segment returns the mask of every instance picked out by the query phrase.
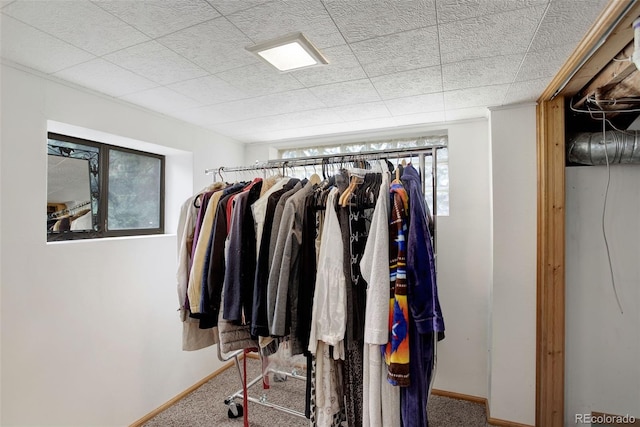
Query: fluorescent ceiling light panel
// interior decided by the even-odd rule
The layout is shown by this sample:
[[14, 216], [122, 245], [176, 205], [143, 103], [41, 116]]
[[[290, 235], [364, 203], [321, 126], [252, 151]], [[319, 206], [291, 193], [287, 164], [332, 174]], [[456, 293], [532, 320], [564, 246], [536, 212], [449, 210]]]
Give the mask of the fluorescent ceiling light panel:
[[288, 71], [320, 65], [329, 63], [316, 48], [300, 33], [295, 33], [259, 44], [251, 47], [247, 47], [247, 50], [257, 55], [280, 71]]

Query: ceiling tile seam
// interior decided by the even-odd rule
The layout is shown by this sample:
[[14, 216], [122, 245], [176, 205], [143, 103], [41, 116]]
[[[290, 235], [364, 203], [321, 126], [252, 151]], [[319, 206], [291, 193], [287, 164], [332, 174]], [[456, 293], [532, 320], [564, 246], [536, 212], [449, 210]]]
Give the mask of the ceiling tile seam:
[[[197, 106], [188, 108], [188, 109], [193, 108], [206, 107], [201, 102], [185, 94], [178, 92], [167, 85], [160, 85], [155, 87], [142, 90], [133, 92], [126, 94], [118, 96], [117, 98], [121, 99], [125, 97], [145, 92], [153, 90], [156, 90], [161, 88], [172, 92], [177, 95], [184, 97], [198, 104]], [[171, 112], [185, 111], [187, 109], [179, 109], [177, 110], [171, 110]], [[133, 101], [128, 101], [131, 102]]]
[[[445, 85], [444, 78], [442, 55], [442, 51], [440, 33], [440, 25], [436, 24], [436, 30], [438, 51], [440, 67], [440, 74], [441, 88], [442, 88], [441, 95], [442, 107], [446, 119], [446, 108], [444, 94]], [[439, 0], [434, 0], [435, 17], [436, 23], [438, 23], [438, 14], [437, 1]]]
[[[204, 0], [208, 3], [219, 13], [222, 15], [220, 16], [228, 16], [237, 13], [246, 11], [252, 9], [261, 5], [261, 4], [256, 4], [243, 9], [236, 10], [229, 14], [228, 15], [223, 13], [219, 10], [212, 4], [207, 0]], [[268, 2], [266, 2], [262, 4], [270, 3]]]
[[[218, 102], [210, 103], [203, 104], [195, 108], [199, 108], [210, 107], [237, 102], [257, 99], [270, 96], [275, 95], [283, 94], [291, 92], [305, 90], [309, 89], [305, 87], [300, 87], [302, 88], [278, 91], [260, 95], [256, 96], [248, 96], [241, 98], [230, 100]], [[165, 85], [161, 85], [159, 86], [170, 88], [168, 86], [183, 82], [213, 76], [213, 77], [218, 77], [214, 75], [209, 75], [207, 76], [203, 76], [176, 82]], [[325, 103], [315, 96], [312, 92], [308, 91], [310, 95], [314, 97], [318, 102], [325, 106], [325, 108], [331, 108], [325, 104]], [[236, 89], [242, 90], [232, 84], [225, 81], [228, 84]], [[299, 110], [302, 111], [309, 111], [307, 110]], [[174, 89], [171, 90], [175, 91]]]
[[[475, 16], [468, 18], [455, 19], [442, 22], [438, 22], [437, 25], [442, 25], [475, 19], [481, 18], [489, 16], [502, 14], [538, 7], [534, 4], [533, 6], [517, 7], [513, 9], [510, 9], [503, 11], [491, 13], [486, 13]], [[546, 3], [549, 4], [552, 0], [547, 0]], [[439, 0], [436, 0], [436, 4], [437, 2]]]
[[[343, 105], [335, 107], [329, 107], [322, 103], [322, 104], [326, 106], [320, 108], [300, 109], [286, 113], [271, 114], [265, 115], [256, 116], [249, 119], [235, 120], [231, 120], [223, 122], [216, 123], [214, 126], [244, 122], [252, 120], [267, 118], [272, 118], [281, 115], [304, 112], [309, 112], [326, 109], [330, 109], [352, 105], [360, 105], [358, 104], [353, 104]], [[189, 108], [181, 111], [186, 112], [190, 110], [202, 109], [209, 106], [204, 105], [202, 106]], [[214, 105], [220, 105], [219, 103]], [[345, 123], [349, 123], [346, 120]]]
[[223, 18], [231, 25], [235, 28], [248, 39], [252, 43], [255, 45], [257, 42], [251, 37], [239, 28], [229, 17], [238, 12], [234, 12], [234, 13], [227, 16], [228, 15], [222, 15], [222, 19]]
[[442, 67], [441, 63], [437, 65], [423, 66], [415, 68], [405, 69], [404, 69], [400, 71], [390, 72], [382, 74], [375, 74], [377, 75], [370, 77], [373, 79], [377, 79], [381, 77], [385, 77], [394, 76], [400, 74], [417, 71], [423, 70], [427, 70], [431, 68], [442, 68]]
[[[3, 57], [1, 63], [15, 69], [29, 73], [36, 76], [81, 92], [89, 93], [92, 95], [114, 102], [122, 103], [128, 106], [156, 115], [160, 115], [179, 122], [187, 123], [185, 120], [171, 116], [167, 114], [132, 102], [97, 90], [92, 88], [89, 88], [54, 75], [43, 72], [12, 61]], [[199, 126], [205, 129], [212, 130], [203, 126]]]
[[65, 66], [65, 67], [51, 73], [52, 74], [54, 74], [68, 70], [77, 66], [83, 65], [100, 58], [94, 55], [94, 57], [85, 61], [80, 62], [69, 66]]
[[[41, 33], [45, 34], [50, 37], [54, 38], [66, 44], [82, 51], [94, 57], [93, 60], [99, 56], [83, 48], [77, 46], [70, 42], [60, 38], [41, 29], [23, 21], [4, 12], [0, 11], [0, 14], [17, 21]], [[54, 71], [57, 72], [59, 71]]]
[[[90, 0], [90, 3], [107, 13], [127, 26], [132, 28], [147, 37], [151, 40], [155, 39], [154, 38], [140, 29], [133, 25], [127, 22], [118, 16], [114, 14], [108, 10], [104, 9], [99, 3], [93, 0]], [[113, 52], [108, 52], [111, 53]]]
[[552, 0], [549, 0], [546, 5], [541, 17], [540, 18], [535, 30], [530, 40], [524, 55], [523, 56], [516, 72], [514, 75], [513, 79], [503, 98], [502, 105], [505, 103], [511, 89], [521, 71], [528, 54], [529, 54], [531, 46], [532, 46], [535, 39], [550, 8], [551, 3], [549, 2]]
[[[222, 81], [232, 87], [238, 90], [245, 95], [236, 99], [212, 103], [213, 104], [204, 104], [200, 107], [205, 107], [210, 106], [217, 105], [229, 102], [239, 101], [251, 99], [260, 97], [247, 95], [245, 91], [222, 78], [215, 74], [210, 74], [203, 76], [193, 77], [171, 83], [170, 84], [160, 85], [171, 89], [169, 86], [192, 81], [206, 78], [210, 77], [214, 77]], [[219, 74], [241, 68], [246, 66], [239, 66], [232, 69], [228, 70], [218, 73]], [[282, 91], [269, 93], [268, 95], [279, 93], [287, 92], [287, 89]], [[187, 95], [184, 95], [196, 101], [198, 101], [193, 98]], [[262, 96], [267, 96], [265, 95], [259, 95]]]
[[[332, 125], [346, 123], [350, 123], [347, 121], [345, 121], [341, 118], [339, 118], [339, 121], [334, 121], [324, 122], [320, 124], [302, 125], [304, 126], [296, 125], [287, 125], [284, 127], [278, 127], [277, 129], [264, 131], [258, 129], [258, 131], [263, 132], [275, 132], [296, 129], [303, 129], [318, 126]], [[232, 124], [238, 122], [229, 122], [223, 124]], [[246, 134], [240, 134], [243, 135], [249, 135], [256, 131], [251, 132]], [[283, 116], [290, 113], [286, 113], [284, 114], [280, 114]], [[281, 115], [275, 115], [277, 116], [268, 116], [271, 117], [276, 117]], [[312, 111], [314, 110], [309, 110]]]
[[438, 25], [436, 24], [432, 25], [426, 25], [410, 29], [404, 30], [382, 35], [379, 35], [351, 42], [347, 42], [348, 45], [354, 44], [358, 44], [364, 42], [387, 37], [406, 33], [419, 30], [435, 27]]
[[[371, 77], [363, 66], [359, 58], [353, 50], [351, 44], [347, 40], [342, 31], [329, 11], [326, 6], [325, 2], [321, 0], [321, 3], [324, 9], [330, 18], [333, 24], [348, 47], [351, 53], [355, 59], [369, 82], [374, 89], [380, 101], [383, 101], [383, 98], [378, 90], [371, 80]], [[383, 103], [388, 113], [392, 115], [386, 104]], [[317, 87], [323, 85], [318, 85]]]
[[[200, 76], [202, 77], [206, 77], [206, 75], [211, 75], [212, 73], [208, 70], [197, 64], [190, 59], [179, 53], [174, 50], [168, 46], [166, 45], [158, 38], [153, 40], [154, 41], [172, 52], [180, 57], [186, 61], [187, 61], [197, 68], [205, 72], [207, 74], [204, 76]], [[211, 20], [205, 21], [199, 24], [194, 25], [194, 26], [198, 25], [203, 24], [206, 22], [208, 22], [221, 18], [219, 17]], [[178, 30], [181, 31], [185, 30], [188, 28], [186, 28], [182, 30]], [[191, 27], [187, 27], [189, 28], [193, 27], [192, 25]], [[163, 36], [161, 37], [165, 37], [167, 36]]]
[[205, 4], [210, 7], [220, 15], [210, 19], [193, 24], [187, 26], [170, 32], [157, 37], [154, 37], [146, 33], [141, 29], [134, 25], [129, 23], [123, 19], [104, 8], [100, 6], [100, 2], [93, 0], [89, 1], [101, 9], [108, 13], [128, 26], [132, 28], [146, 36], [151, 40], [155, 40], [158, 41], [158, 39], [174, 34], [178, 32], [192, 28], [199, 25], [204, 24], [217, 19], [224, 17], [220, 12], [207, 1], [204, 1]]
[[[133, 74], [137, 76], [145, 79], [157, 85], [154, 87], [132, 92], [126, 95], [130, 95], [149, 90], [156, 89], [161, 87], [171, 89], [167, 86], [174, 84], [190, 80], [206, 77], [211, 75], [208, 71], [198, 67], [199, 68], [208, 73], [207, 75], [198, 77], [181, 80], [167, 84], [160, 83], [156, 81], [151, 79], [147, 76], [141, 74], [136, 71], [130, 69], [122, 66], [105, 57], [97, 57], [96, 59], [101, 59], [115, 66]], [[180, 93], [180, 95], [186, 96], [196, 102], [198, 101], [186, 95]], [[66, 67], [71, 69], [73, 67]], [[120, 96], [126, 96], [125, 94]]]
[[522, 54], [524, 56], [527, 52], [524, 50], [519, 50], [511, 53], [492, 55], [487, 55], [479, 57], [473, 57], [469, 59], [455, 60], [456, 61], [446, 62], [446, 61], [441, 63], [441, 66], [446, 66], [469, 62], [486, 60], [496, 58], [518, 55]]
[[499, 86], [504, 86], [511, 83], [495, 83], [497, 84], [492, 84], [486, 85], [476, 86], [460, 89], [455, 89], [443, 91], [444, 94], [455, 92], [467, 91], [470, 90], [487, 88]]

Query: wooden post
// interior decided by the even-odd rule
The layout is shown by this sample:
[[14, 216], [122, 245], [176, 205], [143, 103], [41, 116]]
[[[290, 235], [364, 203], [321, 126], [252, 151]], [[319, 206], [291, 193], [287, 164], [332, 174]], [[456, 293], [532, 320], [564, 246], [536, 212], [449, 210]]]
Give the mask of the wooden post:
[[538, 249], [537, 272], [537, 296], [536, 423], [536, 427], [562, 427], [564, 423], [564, 375], [565, 267], [565, 141], [564, 118], [564, 97], [558, 97], [553, 100], [540, 102], [537, 108], [538, 204], [537, 210], [538, 222], [537, 239]]

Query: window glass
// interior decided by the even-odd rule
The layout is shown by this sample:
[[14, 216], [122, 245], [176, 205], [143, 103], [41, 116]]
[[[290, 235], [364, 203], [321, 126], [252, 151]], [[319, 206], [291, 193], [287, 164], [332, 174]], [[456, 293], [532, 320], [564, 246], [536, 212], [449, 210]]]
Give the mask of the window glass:
[[109, 153], [109, 172], [108, 215], [107, 230], [152, 229], [160, 227], [161, 175], [161, 162], [158, 158], [112, 149]]
[[[412, 138], [406, 138], [367, 142], [356, 142], [347, 144], [287, 149], [280, 151], [280, 157], [284, 159], [290, 158], [338, 155], [342, 153], [352, 153], [382, 151], [403, 148], [409, 149], [439, 145], [446, 145], [448, 141], [447, 135], [435, 135]], [[437, 212], [438, 216], [449, 216], [449, 169], [448, 164], [449, 160], [448, 147], [437, 149], [437, 175], [436, 192]], [[425, 198], [431, 212], [433, 212], [433, 199], [432, 170], [433, 160], [431, 156], [425, 156]], [[404, 158], [406, 163], [413, 161], [414, 166], [418, 167], [416, 159]], [[395, 165], [403, 159], [398, 158], [394, 159], [388, 159]], [[305, 176], [305, 171], [301, 170], [296, 176]]]

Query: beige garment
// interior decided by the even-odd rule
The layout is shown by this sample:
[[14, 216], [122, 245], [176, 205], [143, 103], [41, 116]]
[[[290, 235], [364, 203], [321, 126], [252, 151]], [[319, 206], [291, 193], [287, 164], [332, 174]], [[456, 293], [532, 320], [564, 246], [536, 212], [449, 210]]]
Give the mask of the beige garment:
[[344, 399], [342, 369], [342, 362], [333, 359], [330, 354], [329, 350], [330, 346], [320, 341], [318, 342], [316, 358], [316, 384], [315, 388], [316, 394], [315, 407], [316, 427], [332, 427], [337, 425], [336, 420], [341, 419], [344, 412]]
[[218, 321], [219, 343], [221, 352], [228, 353], [233, 351], [254, 348], [258, 349], [259, 347], [258, 341], [251, 338], [250, 331], [250, 325], [236, 325], [228, 321], [223, 318], [224, 304], [224, 294], [222, 294]]
[[278, 178], [278, 181], [262, 194], [262, 192], [260, 198], [251, 205], [252, 212], [256, 228], [256, 240], [257, 244], [256, 249], [256, 255], [259, 256], [260, 247], [264, 226], [267, 205], [269, 196], [275, 192], [283, 188], [285, 184], [289, 182], [290, 178]]
[[[216, 328], [210, 329], [200, 329], [198, 320], [189, 317], [190, 311], [185, 305], [186, 300], [189, 275], [189, 268], [191, 257], [192, 242], [195, 222], [196, 210], [193, 203], [196, 196], [192, 196], [182, 204], [177, 232], [178, 254], [177, 288], [178, 294], [180, 318], [183, 323], [183, 332], [182, 349], [185, 351], [195, 351], [218, 343], [218, 336]], [[216, 183], [207, 190], [214, 191], [224, 187], [224, 183]]]
[[261, 197], [268, 192], [267, 191], [277, 183], [279, 182], [282, 177], [278, 175], [276, 176], [272, 176], [268, 177], [262, 181], [263, 183], [261, 188], [260, 197]]
[[187, 289], [191, 313], [200, 313], [200, 303], [202, 295], [202, 289], [201, 282], [204, 272], [204, 266], [206, 253], [210, 237], [212, 232], [213, 224], [219, 201], [224, 191], [218, 189], [211, 197], [208, 203], [202, 225], [200, 229], [200, 233], [193, 256], [193, 260], [189, 276], [188, 291]]

